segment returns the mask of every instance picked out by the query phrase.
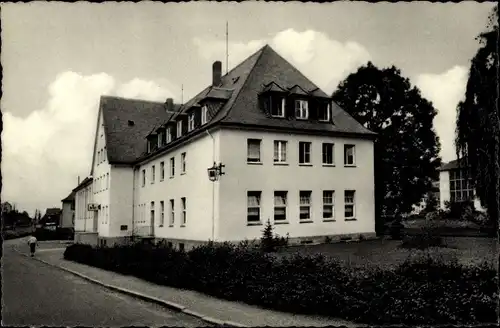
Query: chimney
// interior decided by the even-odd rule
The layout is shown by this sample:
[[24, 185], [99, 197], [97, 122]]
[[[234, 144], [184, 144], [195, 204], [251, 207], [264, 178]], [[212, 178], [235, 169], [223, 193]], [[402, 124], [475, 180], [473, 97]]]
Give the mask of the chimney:
[[165, 103], [166, 107], [166, 110], [169, 111], [173, 111], [174, 107], [173, 98], [167, 98]]
[[222, 63], [219, 61], [215, 61], [213, 64], [213, 77], [212, 86], [214, 87], [218, 87], [221, 83], [221, 75]]
[[80, 176], [78, 176], [78, 181], [77, 185], [80, 185]]

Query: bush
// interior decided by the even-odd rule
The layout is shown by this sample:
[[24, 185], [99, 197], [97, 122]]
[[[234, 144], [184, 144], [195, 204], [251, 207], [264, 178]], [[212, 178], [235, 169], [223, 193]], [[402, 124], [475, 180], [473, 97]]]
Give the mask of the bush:
[[401, 222], [400, 220], [396, 220], [392, 222], [389, 229], [390, 234], [392, 239], [396, 240], [400, 240], [402, 238], [402, 234], [404, 226]]
[[485, 264], [477, 267], [462, 266], [455, 262], [447, 263], [433, 259], [428, 256], [410, 259], [395, 269], [363, 269], [346, 267], [335, 261], [319, 255], [309, 256], [274, 257], [247, 244], [233, 245], [228, 243], [220, 244], [211, 243], [193, 249], [186, 253], [169, 247], [137, 244], [110, 248], [75, 244], [66, 248], [64, 258], [136, 276], [160, 284], [190, 289], [225, 299], [241, 301], [278, 310], [317, 315], [325, 315], [363, 323], [380, 325], [395, 324], [419, 325], [426, 324], [471, 324], [481, 322], [493, 322], [496, 318], [496, 271]]
[[474, 205], [472, 201], [464, 201], [462, 202], [445, 202], [445, 218], [449, 219], [462, 220], [474, 220], [475, 210]]
[[268, 219], [265, 227], [262, 233], [261, 241], [260, 246], [261, 244], [261, 249], [265, 252], [273, 252], [277, 250], [277, 248], [284, 247], [288, 246], [288, 233], [286, 238], [278, 235], [273, 234], [274, 228]]
[[412, 236], [407, 236], [403, 241], [401, 247], [405, 248], [414, 249], [419, 249], [423, 250], [432, 247], [441, 247], [445, 246], [442, 236], [441, 237], [439, 229], [431, 220], [424, 225], [416, 235]]
[[74, 238], [74, 230], [71, 228], [56, 228], [56, 230], [40, 229], [36, 229], [35, 233], [34, 231], [34, 235], [39, 241], [52, 240], [73, 240]]

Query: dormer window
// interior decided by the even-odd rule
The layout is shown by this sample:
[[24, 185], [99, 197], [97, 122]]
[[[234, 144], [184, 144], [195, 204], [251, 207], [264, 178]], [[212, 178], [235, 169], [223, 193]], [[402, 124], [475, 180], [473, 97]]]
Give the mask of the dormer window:
[[151, 151], [151, 142], [149, 139], [147, 142], [147, 152], [150, 153]]
[[158, 147], [159, 149], [162, 145], [163, 139], [163, 134], [164, 133], [160, 132], [158, 134]]
[[201, 112], [201, 124], [203, 125], [207, 123], [208, 119], [208, 108], [206, 105], [202, 107]]
[[330, 103], [322, 103], [318, 108], [318, 117], [320, 121], [323, 121], [328, 122], [330, 119], [330, 115], [331, 107]]
[[296, 100], [295, 103], [295, 108], [296, 118], [299, 119], [308, 119], [309, 115], [308, 105], [308, 101], [306, 100]]
[[180, 121], [177, 121], [177, 138], [181, 137], [182, 135], [182, 120], [178, 120]]
[[169, 143], [171, 142], [172, 138], [172, 131], [171, 127], [168, 127], [167, 129], [166, 142]]
[[194, 112], [193, 112], [189, 114], [188, 119], [188, 132], [193, 131], [195, 127]]
[[271, 96], [270, 99], [271, 115], [274, 117], [284, 117], [285, 115], [285, 99], [286, 98], [282, 97]]

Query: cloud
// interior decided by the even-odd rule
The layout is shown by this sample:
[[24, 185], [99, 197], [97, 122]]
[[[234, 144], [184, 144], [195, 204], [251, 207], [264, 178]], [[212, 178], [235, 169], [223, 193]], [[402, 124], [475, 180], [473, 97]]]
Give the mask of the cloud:
[[53, 83], [48, 87], [49, 100], [43, 108], [34, 111], [25, 118], [16, 117], [10, 111], [3, 114], [2, 151], [2, 175], [3, 181], [2, 198], [19, 204], [19, 208], [25, 209], [32, 214], [36, 208], [43, 209], [53, 206], [60, 207], [60, 201], [76, 186], [78, 174], [82, 178], [89, 174], [99, 100], [101, 95], [111, 95], [157, 101], [162, 101], [168, 97], [173, 97], [173, 92], [153, 81], [146, 81], [136, 78], [126, 83], [119, 84], [111, 75], [103, 73], [86, 76], [73, 72], [64, 72], [56, 77]]
[[466, 68], [461, 66], [456, 66], [443, 73], [439, 74], [421, 74], [416, 77], [415, 83], [421, 91], [423, 96], [432, 102], [438, 113], [434, 120], [434, 126], [441, 142], [441, 154], [442, 160], [446, 162], [456, 159], [456, 155], [454, 142], [455, 134], [456, 108], [460, 100], [462, 100], [465, 93], [465, 89], [468, 77], [468, 72]]
[[[280, 32], [268, 39], [254, 40], [244, 43], [229, 42], [228, 46], [229, 52], [229, 68], [233, 67], [267, 43], [281, 55], [295, 66], [321, 88], [328, 93], [333, 92], [341, 81], [360, 66], [366, 64], [371, 58], [369, 52], [359, 43], [352, 41], [344, 43], [331, 39], [325, 34], [317, 31], [309, 30], [298, 32], [291, 28]], [[193, 42], [198, 47], [200, 55], [207, 60], [225, 60], [225, 42], [219, 40], [194, 38]]]

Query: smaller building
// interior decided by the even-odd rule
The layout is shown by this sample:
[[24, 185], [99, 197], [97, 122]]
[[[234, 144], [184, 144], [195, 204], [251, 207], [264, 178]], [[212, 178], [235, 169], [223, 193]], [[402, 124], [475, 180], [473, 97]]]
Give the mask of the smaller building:
[[60, 208], [47, 208], [45, 214], [41, 219], [39, 222], [39, 226], [42, 228], [54, 230], [58, 227], [60, 226], [62, 211]]
[[473, 185], [470, 168], [467, 164], [465, 159], [459, 159], [443, 164], [439, 170], [440, 172], [439, 186], [440, 202], [440, 208], [445, 210], [447, 201], [452, 203], [457, 202], [472, 201], [476, 210], [485, 211], [476, 195]]
[[62, 200], [62, 216], [60, 224], [61, 229], [62, 228], [74, 228], [75, 212], [75, 193], [73, 190], [67, 197]]
[[98, 218], [96, 212], [91, 208], [94, 204], [93, 181], [93, 177], [87, 177], [73, 190], [75, 201], [75, 220], [74, 224], [75, 234], [75, 242], [97, 245], [98, 241]]

